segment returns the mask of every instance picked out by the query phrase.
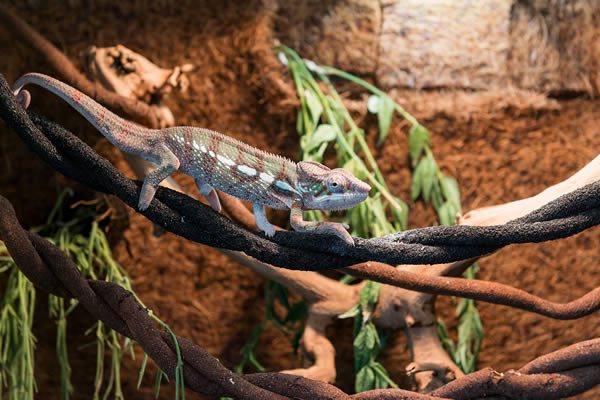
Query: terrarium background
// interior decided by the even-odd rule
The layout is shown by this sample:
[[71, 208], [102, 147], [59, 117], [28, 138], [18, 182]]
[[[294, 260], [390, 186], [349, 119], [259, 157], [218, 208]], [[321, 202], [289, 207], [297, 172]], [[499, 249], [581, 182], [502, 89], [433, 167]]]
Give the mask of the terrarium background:
[[[297, 159], [296, 98], [287, 73], [271, 51], [275, 38], [297, 49], [304, 56], [357, 73], [383, 86], [432, 132], [434, 152], [442, 170], [459, 179], [465, 210], [527, 197], [569, 176], [597, 155], [600, 144], [600, 103], [593, 98], [599, 86], [595, 73], [600, 57], [599, 5], [591, 1], [508, 1], [489, 1], [484, 9], [473, 8], [470, 1], [431, 1], [427, 11], [416, 1], [306, 1], [296, 4], [284, 1], [232, 1], [84, 2], [19, 1], [18, 13], [79, 65], [82, 52], [91, 45], [109, 46], [121, 43], [163, 67], [190, 62], [197, 68], [188, 75], [192, 86], [186, 94], [168, 101], [178, 123], [209, 127], [265, 149]], [[154, 238], [151, 223], [116, 200], [110, 201], [118, 211], [108, 228], [115, 256], [132, 277], [135, 291], [175, 332], [201, 345], [230, 367], [239, 361], [239, 350], [263, 314], [263, 279], [212, 249], [169, 234]], [[596, 227], [569, 239], [541, 244], [511, 246], [481, 261], [480, 277], [515, 286], [553, 301], [569, 301], [595, 288], [600, 278], [600, 230]], [[517, 367], [539, 355], [600, 334], [600, 323], [596, 314], [574, 321], [557, 321], [507, 307], [479, 304], [486, 334], [478, 364], [502, 371]], [[14, 204], [22, 223], [32, 225], [43, 222], [55, 199], [56, 182], [65, 180], [32, 154], [6, 126], [0, 125], [0, 191]], [[133, 177], [120, 153], [59, 99], [35, 89], [33, 109], [68, 127]], [[76, 399], [88, 399], [94, 375], [95, 348], [76, 349], [93, 339], [82, 334], [94, 322], [80, 309], [70, 318], [70, 351]], [[42, 295], [34, 328], [38, 338], [36, 372], [40, 398], [56, 398], [59, 388], [54, 348], [54, 322], [48, 319]], [[381, 168], [394, 194], [408, 200], [411, 186], [405, 131], [395, 123], [384, 146], [376, 151]], [[54, 74], [44, 63], [0, 28], [0, 69], [10, 82], [29, 70]], [[295, 367], [302, 361], [292, 354], [288, 340], [275, 329], [268, 329], [259, 342], [259, 358], [271, 371]], [[346, 391], [352, 390], [351, 321], [337, 321], [329, 333], [337, 349], [338, 384]], [[395, 381], [403, 382], [408, 356], [401, 333], [394, 334], [381, 359]], [[153, 376], [147, 376], [140, 393], [135, 387], [141, 353], [135, 362], [125, 357], [122, 372], [126, 398], [145, 398], [153, 392]], [[411, 212], [410, 227], [433, 225], [436, 217], [417, 203]], [[455, 323], [452, 299], [440, 298], [438, 312], [451, 327]], [[344, 92], [365, 110], [366, 98], [353, 87]], [[374, 131], [377, 121], [362, 111], [355, 116]], [[176, 180], [196, 194], [190, 177], [177, 174]], [[172, 398], [170, 385], [164, 385], [160, 398]], [[596, 398], [600, 393], [597, 387], [581, 398]], [[274, 220], [284, 225], [286, 214], [277, 214]]]

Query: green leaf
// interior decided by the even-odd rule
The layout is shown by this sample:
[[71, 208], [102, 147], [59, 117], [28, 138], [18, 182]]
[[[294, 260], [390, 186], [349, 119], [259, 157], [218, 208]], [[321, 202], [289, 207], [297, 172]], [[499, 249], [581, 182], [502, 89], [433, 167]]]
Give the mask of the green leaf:
[[359, 314], [360, 310], [358, 305], [352, 308], [344, 313], [339, 315], [338, 318], [341, 319], [352, 318]]
[[460, 212], [461, 199], [460, 198], [460, 192], [457, 180], [453, 177], [447, 176], [443, 176], [441, 180], [441, 185], [443, 194], [446, 199], [454, 204], [457, 208], [457, 212]]
[[440, 224], [449, 226], [455, 224], [455, 219], [457, 211], [452, 203], [446, 200], [438, 210], [438, 215]]
[[420, 157], [425, 148], [430, 144], [430, 138], [428, 130], [424, 127], [420, 124], [412, 126], [409, 132], [408, 140], [409, 148], [409, 152], [413, 167], [415, 166], [419, 160]]
[[306, 89], [304, 93], [307, 105], [310, 113], [313, 126], [317, 125], [320, 119], [321, 115], [323, 111], [323, 108], [316, 94], [312, 90]]
[[395, 382], [391, 380], [387, 371], [383, 366], [383, 365], [378, 362], [372, 362], [370, 365], [378, 377], [380, 377], [379, 384], [375, 386], [375, 389], [384, 389], [390, 387], [394, 388], [398, 388], [398, 386]]
[[395, 196], [393, 197], [400, 206], [399, 210], [397, 207], [391, 206], [391, 211], [395, 222], [399, 224], [401, 230], [405, 230], [407, 226], [408, 215], [409, 209], [405, 202]]
[[336, 137], [336, 130], [334, 126], [329, 124], [322, 124], [317, 127], [316, 132], [313, 132], [306, 146], [305, 151], [309, 152], [318, 147], [323, 143], [332, 142]]
[[360, 299], [359, 303], [362, 308], [366, 308], [370, 310], [377, 302], [381, 285], [380, 283], [372, 281], [368, 281], [363, 288], [360, 293]]
[[370, 366], [366, 365], [360, 369], [356, 375], [355, 387], [355, 391], [358, 393], [368, 390], [372, 389], [374, 387], [375, 375], [374, 371]]
[[377, 116], [378, 114], [379, 131], [378, 146], [382, 144], [385, 140], [389, 133], [392, 118], [395, 107], [395, 103], [390, 97], [386, 96], [380, 96], [378, 105]]
[[358, 333], [354, 339], [353, 343], [355, 364], [355, 368], [358, 369], [369, 362], [372, 353], [370, 348], [368, 347], [369, 335], [368, 330], [363, 328]]
[[376, 342], [378, 342], [378, 336], [376, 331], [372, 323], [371, 324], [370, 322], [365, 325], [363, 329], [365, 338], [364, 344], [366, 348], [367, 349], [372, 353], [376, 346]]
[[298, 112], [296, 123], [296, 130], [299, 136], [303, 137], [304, 136], [306, 132], [304, 131], [303, 116], [302, 107], [301, 107]]
[[421, 193], [423, 186], [423, 177], [425, 169], [426, 169], [425, 164], [425, 159], [422, 159], [417, 165], [413, 172], [412, 177], [411, 194], [411, 198], [414, 202], [418, 198]]
[[423, 199], [427, 202], [429, 202], [431, 198], [431, 195], [434, 183], [436, 179], [437, 166], [434, 159], [430, 157], [427, 157], [422, 160], [426, 163], [424, 169], [422, 173], [423, 183], [422, 191]]
[[338, 102], [337, 100], [330, 96], [327, 96], [327, 100], [332, 110], [336, 125], [343, 129], [344, 125], [344, 117], [345, 107]]

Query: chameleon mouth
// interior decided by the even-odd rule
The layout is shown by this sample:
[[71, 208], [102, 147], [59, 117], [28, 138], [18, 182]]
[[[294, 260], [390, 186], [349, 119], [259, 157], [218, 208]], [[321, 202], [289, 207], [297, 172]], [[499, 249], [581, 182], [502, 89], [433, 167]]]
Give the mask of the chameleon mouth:
[[350, 194], [338, 194], [330, 196], [322, 200], [323, 209], [334, 211], [341, 211], [349, 209], [357, 205], [366, 199], [369, 193], [352, 193]]

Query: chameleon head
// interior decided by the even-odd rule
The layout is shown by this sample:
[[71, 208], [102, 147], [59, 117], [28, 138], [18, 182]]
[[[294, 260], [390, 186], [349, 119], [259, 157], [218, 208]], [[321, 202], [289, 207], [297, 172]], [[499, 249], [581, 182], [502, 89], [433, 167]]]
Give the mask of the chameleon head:
[[319, 163], [310, 161], [303, 161], [298, 163], [297, 167], [298, 177], [298, 186], [302, 199], [303, 209], [331, 210], [340, 210], [352, 208], [366, 199], [371, 188], [368, 184], [360, 180], [347, 171], [341, 168], [331, 169]]

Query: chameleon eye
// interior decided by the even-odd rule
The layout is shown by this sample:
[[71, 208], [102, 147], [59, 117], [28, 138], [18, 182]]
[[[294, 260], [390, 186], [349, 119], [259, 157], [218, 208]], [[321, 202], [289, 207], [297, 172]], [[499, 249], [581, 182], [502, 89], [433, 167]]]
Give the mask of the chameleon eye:
[[335, 193], [339, 193], [343, 191], [343, 186], [342, 182], [339, 181], [339, 179], [331, 178], [327, 183], [327, 187], [330, 192]]

